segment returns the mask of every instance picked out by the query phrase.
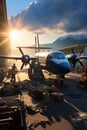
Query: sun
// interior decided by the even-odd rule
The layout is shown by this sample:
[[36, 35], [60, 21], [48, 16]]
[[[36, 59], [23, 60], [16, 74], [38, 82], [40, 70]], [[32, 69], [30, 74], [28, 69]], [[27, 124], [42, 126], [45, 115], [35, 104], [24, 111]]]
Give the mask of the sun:
[[12, 50], [17, 49], [17, 47], [22, 46], [30, 46], [34, 45], [34, 42], [35, 34], [29, 31], [25, 30], [21, 30], [15, 29], [16, 30], [11, 30], [9, 33], [10, 41]]
[[20, 36], [20, 31], [18, 30], [12, 30], [10, 33], [10, 37], [14, 39], [15, 39]]
[[9, 34], [11, 43], [12, 48], [15, 48], [19, 43], [21, 39], [21, 31], [14, 29], [16, 30], [12, 30]]

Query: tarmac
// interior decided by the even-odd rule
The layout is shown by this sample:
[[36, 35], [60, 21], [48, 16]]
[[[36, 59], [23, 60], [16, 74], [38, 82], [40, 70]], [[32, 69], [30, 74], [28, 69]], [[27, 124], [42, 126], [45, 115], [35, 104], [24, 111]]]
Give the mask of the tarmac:
[[[37, 106], [40, 102], [32, 98], [27, 91], [24, 91], [22, 94], [22, 96], [25, 106], [28, 106], [26, 112], [26, 118], [27, 130], [55, 130], [53, 129], [58, 130], [58, 129], [61, 130], [87, 130], [87, 91], [86, 89], [82, 89], [78, 87], [81, 74], [76, 74], [70, 73], [66, 75], [64, 81], [64, 86], [59, 88], [58, 92], [64, 94], [64, 100], [59, 102], [50, 102], [47, 107], [45, 111], [44, 112], [40, 111], [40, 109], [36, 111], [31, 112], [28, 108], [32, 107], [33, 108]], [[17, 75], [17, 79], [19, 83], [24, 80], [29, 80], [27, 74], [25, 73], [20, 73]], [[55, 76], [54, 75], [50, 75], [47, 73], [45, 73], [45, 77], [48, 78], [53, 77], [51, 78], [55, 78]]]

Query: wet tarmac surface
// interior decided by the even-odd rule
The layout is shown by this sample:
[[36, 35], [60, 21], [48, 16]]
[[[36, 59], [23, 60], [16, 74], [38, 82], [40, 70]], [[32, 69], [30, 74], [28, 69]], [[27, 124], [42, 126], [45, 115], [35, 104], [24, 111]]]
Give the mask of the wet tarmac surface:
[[[59, 102], [55, 102], [51, 100], [49, 102], [46, 108], [45, 109], [45, 104], [44, 106], [40, 106], [43, 104], [43, 100], [37, 100], [29, 95], [29, 87], [28, 89], [26, 84], [24, 87], [23, 89], [22, 87], [22, 97], [26, 108], [25, 111], [26, 118], [27, 130], [55, 130], [53, 129], [58, 130], [87, 130], [87, 90], [85, 89], [79, 88], [78, 86], [80, 78], [80, 74], [76, 74], [70, 73], [69, 74], [65, 76], [64, 82], [64, 86], [62, 87], [59, 86], [58, 93], [63, 93], [64, 95], [64, 100]], [[22, 75], [19, 74], [20, 79], [19, 84], [21, 84], [21, 83], [24, 78], [26, 74], [23, 73]], [[46, 73], [46, 78], [48, 78], [48, 79], [52, 76], [52, 78], [54, 78], [56, 77], [52, 75], [51, 76]], [[28, 79], [29, 78], [26, 78], [26, 82]]]
[[[59, 130], [57, 129], [64, 130], [83, 130], [81, 129], [87, 130], [87, 91], [83, 89], [81, 89], [77, 87], [79, 82], [80, 77], [81, 76], [77, 74], [75, 75], [71, 73], [72, 74], [67, 75], [64, 80], [64, 85], [61, 89], [61, 87], [59, 87], [59, 93], [63, 93], [64, 95], [64, 101], [58, 102], [53, 102], [49, 103], [46, 111], [42, 113], [39, 112], [41, 111], [34, 112], [36, 113], [31, 114], [27, 112], [26, 115], [26, 120], [28, 129], [42, 130], [46, 129], [44, 130]], [[26, 94], [24, 98], [26, 103], [26, 97], [30, 100], [27, 105], [30, 106], [35, 105], [35, 106], [37, 105], [36, 102], [32, 102], [34, 101], [30, 98], [32, 97], [27, 97], [30, 96]], [[41, 124], [40, 123], [38, 124], [42, 119], [43, 121], [43, 123], [46, 119], [47, 122]], [[34, 125], [37, 124], [39, 125]]]

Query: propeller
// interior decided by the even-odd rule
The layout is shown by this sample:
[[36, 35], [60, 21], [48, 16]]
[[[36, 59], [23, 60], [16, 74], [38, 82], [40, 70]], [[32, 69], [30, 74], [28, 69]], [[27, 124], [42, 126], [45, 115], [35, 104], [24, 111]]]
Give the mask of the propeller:
[[84, 66], [84, 64], [80, 61], [80, 57], [83, 52], [83, 49], [80, 53], [79, 56], [75, 53], [74, 49], [71, 49], [71, 50], [73, 54], [69, 59], [71, 61], [73, 69], [75, 67], [77, 62], [79, 62], [80, 63], [83, 68]]
[[20, 60], [22, 60], [22, 64], [20, 69], [22, 70], [24, 66], [25, 64], [25, 67], [28, 63], [30, 66], [30, 59], [29, 55], [24, 55], [24, 54], [21, 48], [19, 46], [19, 51], [20, 51], [22, 55], [22, 59]]

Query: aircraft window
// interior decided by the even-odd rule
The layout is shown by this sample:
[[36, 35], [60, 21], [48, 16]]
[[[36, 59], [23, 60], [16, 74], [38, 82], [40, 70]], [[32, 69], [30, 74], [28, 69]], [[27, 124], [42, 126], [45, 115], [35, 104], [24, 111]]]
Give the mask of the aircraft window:
[[53, 56], [53, 58], [62, 59], [66, 59], [65, 55], [64, 55], [60, 53], [55, 53]]

